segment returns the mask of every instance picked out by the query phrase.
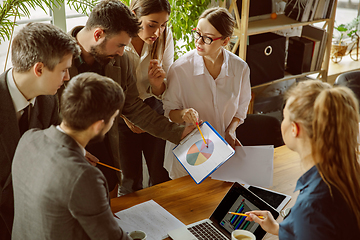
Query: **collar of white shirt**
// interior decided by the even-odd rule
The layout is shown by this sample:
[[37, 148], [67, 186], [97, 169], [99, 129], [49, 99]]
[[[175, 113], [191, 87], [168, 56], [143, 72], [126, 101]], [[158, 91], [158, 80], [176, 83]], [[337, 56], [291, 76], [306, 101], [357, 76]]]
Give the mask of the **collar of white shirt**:
[[150, 55], [151, 46], [148, 44], [144, 42], [144, 44], [142, 50], [141, 55], [139, 56], [134, 47], [131, 42], [127, 46], [125, 46], [125, 51], [130, 52], [134, 55], [132, 55], [128, 54], [128, 57], [131, 58], [132, 58], [136, 57], [142, 61], [149, 55]]
[[32, 106], [34, 106], [36, 99], [36, 97], [28, 101], [23, 95], [17, 87], [13, 77], [13, 69], [10, 69], [7, 74], [7, 83], [8, 87], [13, 103], [16, 113], [18, 113], [19, 116], [17, 117], [20, 117], [20, 111], [21, 111], [30, 104], [32, 104]]
[[[202, 56], [200, 56], [195, 50], [194, 57], [194, 76], [205, 74], [205, 64]], [[217, 77], [219, 78], [230, 75], [229, 70], [228, 63], [229, 65], [229, 52], [223, 48], [222, 49], [222, 50], [224, 58], [223, 63], [221, 69], [220, 75]]]

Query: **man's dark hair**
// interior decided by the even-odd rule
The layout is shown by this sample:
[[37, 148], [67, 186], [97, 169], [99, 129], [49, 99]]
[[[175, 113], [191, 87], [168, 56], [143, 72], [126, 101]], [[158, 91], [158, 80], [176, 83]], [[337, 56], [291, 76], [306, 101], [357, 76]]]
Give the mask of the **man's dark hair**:
[[106, 34], [110, 36], [120, 33], [121, 31], [125, 31], [130, 37], [136, 37], [138, 32], [140, 28], [140, 23], [136, 17], [129, 9], [125, 4], [118, 0], [103, 0], [95, 6], [88, 19], [85, 26], [87, 30], [90, 30], [97, 27], [101, 28], [104, 32]]
[[120, 85], [111, 79], [95, 73], [87, 72], [76, 76], [71, 80], [62, 94], [60, 110], [62, 115], [64, 124], [71, 129], [78, 131], [86, 130], [90, 126], [97, 121], [102, 120], [107, 124], [114, 113], [119, 109], [120, 113], [124, 104], [125, 96]]
[[27, 72], [38, 62], [40, 62], [51, 71], [55, 68], [56, 65], [60, 63], [65, 55], [72, 54], [76, 58], [80, 53], [80, 49], [75, 39], [64, 32], [59, 28], [53, 25], [44, 23], [30, 23], [23, 27], [15, 37], [12, 43], [12, 61], [13, 67], [16, 72]]

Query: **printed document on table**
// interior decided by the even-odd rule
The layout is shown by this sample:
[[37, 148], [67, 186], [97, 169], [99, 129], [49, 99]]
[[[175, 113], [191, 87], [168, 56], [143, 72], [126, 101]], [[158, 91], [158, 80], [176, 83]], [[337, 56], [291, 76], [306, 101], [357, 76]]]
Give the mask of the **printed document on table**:
[[149, 201], [139, 204], [127, 209], [120, 211], [114, 214], [119, 218], [114, 217], [120, 227], [126, 232], [129, 233], [136, 230], [140, 230], [144, 231], [147, 235], [147, 240], [156, 240], [163, 239], [168, 237], [167, 233], [172, 230], [185, 226], [181, 221], [176, 218], [166, 210], [153, 200], [149, 200]]
[[267, 145], [265, 146], [236, 146], [235, 150], [235, 154], [227, 161], [210, 176], [211, 178], [224, 181], [244, 183], [245, 184], [259, 186], [266, 188], [272, 186], [273, 178], [273, 169], [274, 149], [274, 145]]

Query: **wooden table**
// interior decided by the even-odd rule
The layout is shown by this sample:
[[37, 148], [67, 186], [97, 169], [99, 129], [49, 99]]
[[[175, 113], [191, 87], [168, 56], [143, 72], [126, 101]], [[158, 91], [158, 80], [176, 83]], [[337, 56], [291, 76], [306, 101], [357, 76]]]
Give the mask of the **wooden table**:
[[[144, 189], [116, 198], [111, 199], [111, 208], [114, 213], [126, 209], [135, 205], [152, 199], [159, 204], [186, 225], [209, 217], [233, 183], [215, 180], [208, 178], [198, 185], [194, 182], [190, 176], [186, 176], [181, 178], [173, 180]], [[293, 206], [297, 197], [297, 193], [293, 193], [298, 178], [302, 175], [303, 171], [298, 154], [290, 150], [285, 146], [275, 148], [274, 155], [274, 166], [273, 185], [270, 189], [290, 195], [292, 198], [287, 206]], [[267, 233], [263, 239], [278, 239], [277, 237]], [[281, 222], [283, 218], [279, 217], [278, 221]]]

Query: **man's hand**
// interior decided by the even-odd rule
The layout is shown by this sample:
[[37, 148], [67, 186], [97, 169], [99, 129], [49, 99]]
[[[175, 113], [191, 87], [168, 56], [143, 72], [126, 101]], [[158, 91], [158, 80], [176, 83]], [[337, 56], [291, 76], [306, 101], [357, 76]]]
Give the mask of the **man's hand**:
[[189, 133], [193, 131], [196, 127], [195, 125], [188, 125], [190, 126], [186, 126], [182, 134], [181, 139], [181, 140], [186, 137]]
[[146, 132], [144, 131], [138, 127], [136, 126], [124, 117], [123, 118], [126, 124], [132, 132], [136, 133], [138, 134]]
[[96, 166], [97, 162], [99, 162], [99, 159], [97, 158], [93, 155], [87, 151], [86, 152], [85, 157], [86, 159], [91, 165]]

